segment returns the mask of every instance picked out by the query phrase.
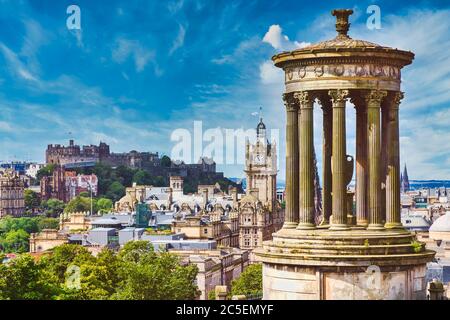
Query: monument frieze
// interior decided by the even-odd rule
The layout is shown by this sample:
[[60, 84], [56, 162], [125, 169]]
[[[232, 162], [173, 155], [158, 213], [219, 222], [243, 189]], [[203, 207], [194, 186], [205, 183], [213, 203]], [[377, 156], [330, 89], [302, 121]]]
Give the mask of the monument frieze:
[[285, 81], [286, 83], [317, 79], [321, 79], [350, 78], [378, 78], [386, 80], [400, 81], [401, 75], [399, 68], [391, 65], [369, 64], [330, 64], [328, 65], [314, 65], [291, 67], [286, 68], [285, 77]]

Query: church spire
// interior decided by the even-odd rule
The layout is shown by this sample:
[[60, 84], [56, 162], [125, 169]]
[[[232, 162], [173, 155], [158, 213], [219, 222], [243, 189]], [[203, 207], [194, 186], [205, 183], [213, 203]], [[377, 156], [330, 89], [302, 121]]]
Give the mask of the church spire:
[[409, 179], [407, 171], [406, 162], [404, 168], [402, 175], [401, 173], [401, 193], [406, 193], [404, 192], [409, 191], [410, 187]]

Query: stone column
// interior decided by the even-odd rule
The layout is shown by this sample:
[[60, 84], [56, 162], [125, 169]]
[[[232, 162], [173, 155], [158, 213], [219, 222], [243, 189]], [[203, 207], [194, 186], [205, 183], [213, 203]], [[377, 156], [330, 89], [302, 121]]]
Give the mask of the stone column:
[[359, 96], [354, 96], [351, 101], [355, 105], [356, 113], [356, 188], [355, 192], [356, 196], [356, 224], [359, 226], [367, 227], [368, 223], [367, 193], [367, 107], [365, 101]]
[[299, 198], [298, 185], [299, 181], [298, 140], [298, 104], [292, 93], [283, 93], [283, 98], [287, 113], [286, 138], [286, 193], [285, 220], [283, 228], [296, 228], [298, 223], [299, 205]]
[[401, 221], [400, 185], [399, 136], [399, 105], [404, 96], [402, 92], [395, 92], [390, 98], [388, 107], [389, 107], [387, 120], [387, 157], [386, 180], [386, 221], [385, 228], [403, 228]]
[[367, 94], [366, 99], [368, 111], [367, 125], [368, 133], [368, 166], [369, 170], [368, 185], [368, 199], [369, 221], [368, 229], [377, 230], [384, 229], [381, 208], [381, 143], [380, 114], [381, 102], [388, 92], [377, 90], [372, 90]]
[[300, 109], [299, 116], [300, 114], [298, 128], [299, 126], [299, 223], [296, 229], [310, 229], [315, 228], [315, 223], [314, 218], [315, 214], [314, 193], [314, 183], [313, 150], [314, 146], [313, 141], [313, 106], [314, 100], [310, 92], [303, 91], [295, 94], [295, 97], [299, 102]]
[[332, 172], [331, 167], [332, 145], [332, 106], [330, 98], [327, 94], [319, 96], [319, 103], [321, 104], [323, 112], [323, 137], [322, 160], [322, 173], [323, 177], [322, 196], [322, 205], [323, 219], [320, 225], [328, 225], [330, 222], [330, 217], [332, 213], [332, 196], [331, 192], [332, 188]]
[[386, 99], [381, 103], [381, 201], [380, 199], [381, 207], [381, 214], [383, 218], [383, 223], [385, 222], [386, 212], [386, 174], [387, 166], [386, 161], [387, 163], [387, 133], [388, 111], [388, 107]]
[[347, 214], [346, 205], [347, 201], [346, 196], [347, 192], [346, 187], [346, 137], [345, 108], [346, 98], [348, 95], [348, 90], [330, 90], [329, 93], [332, 99], [333, 120], [332, 129], [333, 134], [332, 149], [332, 173], [333, 177], [332, 182], [332, 219], [330, 229], [333, 230], [346, 230], [350, 228], [347, 225]]

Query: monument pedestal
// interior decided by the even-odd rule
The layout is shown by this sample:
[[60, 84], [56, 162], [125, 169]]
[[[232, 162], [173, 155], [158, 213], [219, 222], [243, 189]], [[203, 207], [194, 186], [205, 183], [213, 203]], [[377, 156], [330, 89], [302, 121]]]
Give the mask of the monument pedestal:
[[264, 288], [263, 299], [268, 300], [286, 299], [299, 300], [311, 299], [330, 300], [364, 300], [378, 300], [382, 299], [395, 300], [426, 299], [426, 285], [425, 281], [426, 263], [432, 260], [434, 252], [425, 249], [423, 243], [417, 242], [409, 232], [402, 230], [373, 231], [356, 229], [342, 232], [319, 229], [310, 231], [282, 229], [274, 235], [273, 241], [265, 242], [263, 248], [255, 251], [256, 258], [263, 263], [263, 278]]

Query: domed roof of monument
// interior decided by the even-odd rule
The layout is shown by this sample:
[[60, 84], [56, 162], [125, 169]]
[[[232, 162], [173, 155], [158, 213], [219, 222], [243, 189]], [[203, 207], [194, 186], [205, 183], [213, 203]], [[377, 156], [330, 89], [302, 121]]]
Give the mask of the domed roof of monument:
[[435, 220], [431, 227], [429, 229], [430, 232], [450, 232], [450, 214], [447, 213]]
[[336, 17], [336, 22], [335, 26], [338, 34], [335, 38], [316, 43], [305, 47], [288, 52], [283, 52], [276, 55], [272, 58], [275, 62], [276, 65], [292, 60], [316, 58], [321, 56], [315, 54], [326, 53], [326, 57], [334, 56], [333, 53], [335, 53], [342, 58], [341, 53], [344, 52], [350, 52], [354, 55], [368, 55], [374, 57], [373, 53], [376, 52], [375, 56], [401, 60], [403, 65], [410, 64], [414, 57], [413, 53], [409, 51], [405, 51], [378, 44], [364, 40], [353, 39], [347, 34], [350, 28], [349, 17], [353, 12], [353, 10], [345, 9], [332, 10], [332, 15]]
[[348, 17], [354, 12], [352, 10], [339, 9], [341, 10], [333, 10], [331, 15], [336, 16], [337, 20], [336, 25], [336, 30], [339, 34], [333, 39], [323, 41], [294, 51], [320, 49], [349, 48], [365, 48], [369, 47], [378, 48], [383, 48], [383, 46], [367, 41], [363, 40], [359, 40], [353, 39], [347, 34], [351, 25], [348, 21]]
[[328, 49], [341, 48], [366, 48], [370, 47], [375, 48], [389, 48], [367, 41], [354, 39], [348, 36], [338, 35], [333, 39], [324, 41], [314, 44], [313, 44], [298, 50]]

